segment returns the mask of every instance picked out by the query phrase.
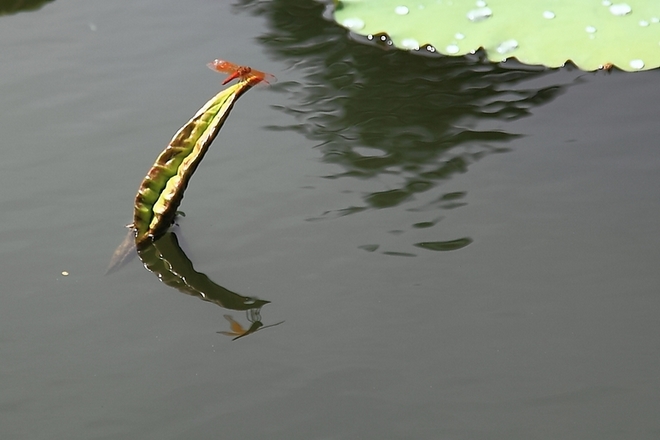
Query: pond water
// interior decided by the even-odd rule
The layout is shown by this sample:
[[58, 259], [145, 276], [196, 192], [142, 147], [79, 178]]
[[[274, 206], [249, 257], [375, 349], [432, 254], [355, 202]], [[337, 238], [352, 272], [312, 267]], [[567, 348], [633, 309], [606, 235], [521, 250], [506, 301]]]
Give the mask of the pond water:
[[[0, 436], [4, 439], [188, 439], [235, 438], [310, 439], [656, 439], [660, 437], [660, 274], [660, 200], [660, 170], [657, 71], [628, 74], [487, 64], [472, 58], [429, 58], [379, 49], [350, 39], [345, 31], [323, 17], [323, 4], [290, 0], [222, 2], [137, 0], [129, 3], [56, 0], [32, 11], [0, 16], [0, 128], [3, 138], [0, 240]], [[123, 238], [139, 183], [172, 136], [220, 87], [222, 77], [204, 66], [217, 57], [269, 71], [279, 79], [274, 85], [255, 88], [241, 98], [188, 187], [170, 254], [159, 277], [134, 259], [114, 274], [104, 275], [111, 255]], [[270, 302], [248, 313], [223, 301], [237, 295]], [[259, 331], [234, 341], [226, 314], [243, 327], [264, 324]], [[214, 292], [199, 292], [193, 284], [202, 283]], [[179, 276], [175, 289], [167, 276]]]

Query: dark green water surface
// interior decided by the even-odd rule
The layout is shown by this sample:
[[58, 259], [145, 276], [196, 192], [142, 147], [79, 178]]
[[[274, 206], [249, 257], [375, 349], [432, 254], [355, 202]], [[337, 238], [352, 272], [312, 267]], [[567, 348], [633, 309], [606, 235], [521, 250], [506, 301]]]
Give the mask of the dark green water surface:
[[[0, 15], [0, 188], [0, 436], [1, 440], [106, 439], [660, 439], [660, 151], [658, 71], [629, 74], [484, 64], [477, 58], [430, 58], [364, 45], [323, 17], [324, 5], [305, 1], [72, 1], [56, 0], [35, 10]], [[256, 88], [242, 97], [188, 187], [173, 241], [151, 268], [160, 267], [162, 282], [136, 259], [114, 274], [104, 276], [112, 252], [123, 238], [139, 183], [177, 129], [219, 90], [222, 77], [204, 66], [216, 57], [252, 66], [278, 76], [276, 84]], [[230, 322], [224, 315], [256, 332], [232, 342]], [[271, 302], [249, 310], [255, 298]]]

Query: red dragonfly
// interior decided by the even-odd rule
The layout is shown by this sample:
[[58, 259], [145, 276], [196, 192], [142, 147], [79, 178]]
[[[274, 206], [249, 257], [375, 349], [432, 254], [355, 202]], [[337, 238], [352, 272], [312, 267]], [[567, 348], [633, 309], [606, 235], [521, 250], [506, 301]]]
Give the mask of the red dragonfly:
[[217, 59], [212, 62], [207, 64], [209, 68], [218, 72], [229, 74], [222, 84], [224, 85], [235, 79], [256, 81], [257, 83], [262, 81], [268, 84], [275, 82], [276, 78], [271, 74], [255, 70], [247, 66], [242, 66], [223, 60]]

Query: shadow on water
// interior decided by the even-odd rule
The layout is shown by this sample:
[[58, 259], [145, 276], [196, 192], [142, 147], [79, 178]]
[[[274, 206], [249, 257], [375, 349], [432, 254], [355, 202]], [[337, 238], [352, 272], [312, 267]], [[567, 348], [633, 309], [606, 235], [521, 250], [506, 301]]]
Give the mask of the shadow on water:
[[[508, 151], [505, 143], [521, 135], [506, 131], [505, 123], [531, 114], [529, 109], [548, 103], [562, 93], [566, 85], [527, 87], [523, 83], [549, 74], [555, 70], [508, 62], [497, 65], [484, 60], [479, 54], [466, 57], [424, 56], [384, 47], [378, 50], [361, 37], [349, 38], [349, 32], [328, 19], [325, 6], [314, 1], [282, 0], [269, 1], [241, 0], [234, 7], [267, 18], [269, 29], [258, 38], [270, 54], [304, 73], [303, 83], [281, 81], [272, 89], [290, 94], [291, 104], [278, 108], [299, 121], [292, 125], [266, 127], [272, 130], [290, 130], [298, 132], [315, 142], [325, 162], [338, 165], [339, 171], [323, 176], [329, 179], [353, 178], [358, 191], [362, 180], [376, 180], [381, 189], [362, 192], [360, 205], [326, 211], [310, 221], [405, 205], [409, 211], [430, 211], [453, 208], [463, 205], [464, 192], [439, 193], [436, 186], [460, 173], [465, 173], [470, 165], [486, 155]], [[469, 237], [458, 241], [416, 244], [428, 250], [454, 250], [470, 243]]]
[[184, 293], [215, 304], [223, 308], [238, 311], [245, 311], [249, 327], [246, 329], [230, 315], [224, 315], [230, 324], [231, 332], [217, 332], [230, 336], [234, 336], [234, 340], [246, 336], [264, 328], [271, 327], [281, 323], [265, 326], [263, 325], [260, 312], [262, 307], [271, 302], [264, 300], [240, 295], [225, 288], [215, 283], [206, 275], [195, 270], [191, 262], [179, 245], [176, 235], [170, 231], [155, 242], [138, 251], [138, 255], [147, 269], [157, 275], [163, 283]]

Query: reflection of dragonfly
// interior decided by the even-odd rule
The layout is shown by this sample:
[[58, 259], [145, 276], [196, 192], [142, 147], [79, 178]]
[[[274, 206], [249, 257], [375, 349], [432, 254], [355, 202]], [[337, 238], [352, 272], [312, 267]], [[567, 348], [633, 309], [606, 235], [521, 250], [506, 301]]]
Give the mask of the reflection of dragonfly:
[[231, 340], [235, 340], [251, 334], [261, 329], [276, 326], [284, 322], [284, 321], [266, 326], [263, 325], [258, 309], [250, 309], [247, 313], [248, 319], [251, 323], [250, 329], [246, 329], [230, 315], [224, 315], [224, 318], [230, 322], [230, 332], [222, 331], [216, 332], [228, 336], [235, 337]]
[[212, 62], [207, 64], [209, 68], [218, 72], [229, 74], [222, 84], [224, 85], [235, 79], [239, 78], [241, 80], [251, 80], [257, 82], [257, 83], [262, 81], [268, 84], [275, 82], [276, 78], [271, 74], [255, 70], [247, 66], [242, 66], [223, 60], [217, 59]]

